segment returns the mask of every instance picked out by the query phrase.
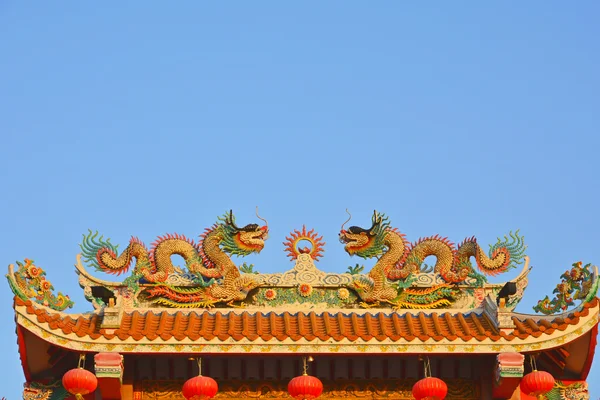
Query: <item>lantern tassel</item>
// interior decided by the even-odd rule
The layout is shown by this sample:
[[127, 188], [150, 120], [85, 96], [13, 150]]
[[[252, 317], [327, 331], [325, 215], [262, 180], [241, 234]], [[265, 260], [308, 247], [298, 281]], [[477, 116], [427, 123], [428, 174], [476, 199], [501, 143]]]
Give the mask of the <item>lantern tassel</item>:
[[76, 399], [79, 400], [84, 400], [84, 396], [78, 393], [75, 396]]

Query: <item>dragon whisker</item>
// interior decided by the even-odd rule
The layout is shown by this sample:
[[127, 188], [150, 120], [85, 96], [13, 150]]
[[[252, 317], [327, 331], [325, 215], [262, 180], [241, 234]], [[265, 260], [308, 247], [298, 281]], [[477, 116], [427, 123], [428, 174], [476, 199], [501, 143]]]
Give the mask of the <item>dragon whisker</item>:
[[349, 212], [347, 208], [346, 209], [347, 214], [348, 212], [349, 218], [342, 224], [341, 228], [342, 232], [344, 229], [344, 225], [350, 221], [352, 217], [351, 213]]

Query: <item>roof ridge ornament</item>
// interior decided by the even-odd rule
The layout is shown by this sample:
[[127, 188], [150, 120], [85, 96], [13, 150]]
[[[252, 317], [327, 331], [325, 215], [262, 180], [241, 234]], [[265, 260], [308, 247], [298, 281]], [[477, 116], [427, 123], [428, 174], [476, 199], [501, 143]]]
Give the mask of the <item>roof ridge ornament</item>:
[[[210, 228], [206, 229], [198, 244], [181, 234], [168, 234], [158, 238], [153, 244], [150, 250], [137, 238], [132, 238], [125, 250], [118, 254], [117, 247], [90, 230], [80, 245], [85, 262], [98, 270], [111, 274], [120, 274], [127, 271], [135, 260], [133, 273], [122, 282], [129, 290], [134, 302], [141, 297], [151, 304], [177, 308], [210, 308], [221, 302], [233, 307], [242, 305], [250, 291], [258, 286], [258, 282], [252, 273], [243, 274], [231, 259], [232, 255], [242, 256], [261, 252], [268, 236], [268, 225], [249, 224], [243, 227], [237, 226], [232, 209], [217, 219], [217, 223]], [[185, 270], [172, 264], [171, 255], [181, 255], [185, 261]], [[257, 217], [267, 223], [265, 219], [259, 216], [257, 208]]]
[[[308, 254], [315, 262], [323, 256], [325, 242], [323, 241], [323, 237], [317, 234], [314, 228], [307, 231], [306, 229], [306, 225], [303, 224], [302, 231], [296, 230], [290, 233], [290, 237], [286, 237], [286, 242], [283, 242], [285, 249], [288, 253], [288, 257], [292, 260], [296, 260], [300, 254]], [[310, 245], [310, 247], [305, 246], [303, 247], [299, 247], [302, 243], [306, 243]]]
[[[346, 230], [342, 228], [339, 234], [340, 243], [345, 244], [345, 249], [351, 256], [356, 255], [363, 258], [377, 258], [377, 262], [367, 275], [358, 275], [353, 281], [353, 288], [361, 299], [360, 306], [368, 308], [388, 303], [395, 309], [418, 308], [442, 308], [456, 302], [460, 296], [457, 286], [466, 283], [469, 278], [474, 279], [477, 287], [483, 287], [487, 280], [485, 276], [475, 271], [470, 258], [475, 258], [478, 269], [488, 275], [496, 275], [514, 268], [525, 260], [523, 237], [517, 233], [511, 233], [490, 246], [490, 250], [487, 255], [479, 245], [474, 237], [468, 238], [456, 246], [446, 238], [436, 235], [420, 239], [413, 243], [408, 242], [404, 234], [391, 227], [389, 219], [386, 215], [375, 210], [372, 217], [372, 224], [370, 229], [352, 226]], [[428, 268], [423, 268], [425, 259], [430, 256], [436, 256], [436, 263], [432, 269], [435, 274], [441, 277], [441, 281], [426, 289], [410, 288]]]
[[16, 271], [13, 264], [9, 265], [7, 277], [9, 285], [15, 296], [19, 297], [24, 301], [32, 300], [37, 303], [55, 310], [60, 311], [73, 307], [74, 303], [67, 295], [63, 295], [60, 291], [56, 295], [53, 293], [54, 289], [53, 285], [46, 278], [46, 272], [41, 268], [36, 266], [33, 260], [25, 258], [23, 262], [15, 261], [18, 267]]
[[564, 312], [570, 307], [575, 305], [575, 300], [580, 300], [582, 305], [589, 302], [597, 295], [599, 286], [598, 271], [598, 267], [589, 263], [583, 266], [583, 262], [579, 261], [572, 264], [572, 268], [566, 271], [560, 276], [561, 281], [552, 292], [555, 296], [551, 301], [548, 295], [532, 308], [537, 312], [548, 315]]
[[[523, 271], [513, 281], [518, 289], [506, 299], [506, 308], [511, 311], [520, 300], [527, 285], [528, 259], [523, 253], [526, 247], [517, 231], [491, 245], [489, 253], [485, 254], [473, 236], [456, 246], [445, 237], [436, 235], [409, 242], [390, 222], [386, 215], [375, 210], [371, 216], [371, 225], [367, 228], [352, 226], [345, 228], [350, 218], [343, 223], [338, 237], [349, 254], [365, 258], [377, 258], [375, 266], [365, 275], [363, 266], [350, 267], [346, 273], [328, 273], [317, 268], [315, 263], [323, 257], [325, 243], [319, 233], [304, 226], [291, 232], [283, 243], [288, 256], [295, 262], [293, 269], [279, 273], [260, 273], [251, 265], [235, 265], [229, 256], [257, 253], [262, 249], [269, 230], [266, 220], [257, 211], [257, 217], [266, 225], [250, 224], [241, 228], [236, 224], [234, 214], [230, 210], [201, 235], [199, 243], [178, 234], [169, 234], [159, 237], [149, 249], [138, 238], [133, 238], [122, 252], [108, 240], [90, 230], [81, 244], [82, 258], [89, 266], [108, 273], [119, 274], [133, 266], [133, 273], [121, 282], [108, 282], [89, 275], [83, 266], [77, 265], [80, 283], [86, 297], [97, 309], [106, 308], [108, 298], [113, 297], [122, 309], [141, 308], [226, 308], [233, 307], [270, 308], [296, 306], [312, 308], [324, 306], [342, 309], [364, 308], [393, 309], [471, 309], [480, 307], [485, 296], [498, 294], [503, 284], [488, 284], [484, 275], [475, 271], [473, 260], [484, 273], [494, 275], [524, 263]], [[174, 254], [182, 255], [185, 266], [174, 266], [170, 257]], [[436, 256], [435, 266], [426, 266], [424, 262], [428, 256]], [[111, 292], [98, 297], [100, 286]]]

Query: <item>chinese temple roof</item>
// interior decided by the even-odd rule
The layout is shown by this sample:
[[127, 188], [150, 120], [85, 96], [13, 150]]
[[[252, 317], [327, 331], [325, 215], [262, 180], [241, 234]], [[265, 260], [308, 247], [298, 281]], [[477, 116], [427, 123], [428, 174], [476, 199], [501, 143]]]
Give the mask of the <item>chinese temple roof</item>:
[[[46, 307], [17, 298], [15, 302], [18, 323], [29, 330], [38, 332], [49, 341], [67, 348], [128, 349], [132, 351], [167, 351], [174, 344], [185, 344], [190, 352], [199, 343], [228, 347], [245, 352], [252, 351], [237, 345], [258, 344], [257, 351], [288, 352], [296, 350], [298, 345], [324, 344], [322, 351], [329, 352], [335, 343], [340, 347], [356, 350], [357, 346], [373, 345], [375, 351], [382, 344], [428, 345], [431, 351], [442, 352], [456, 351], [456, 345], [479, 345], [471, 350], [475, 352], [498, 352], [498, 346], [520, 345], [524, 350], [551, 347], [573, 337], [572, 333], [582, 334], [592, 329], [598, 321], [599, 303], [597, 297], [572, 312], [550, 318], [520, 315], [511, 315], [512, 329], [501, 329], [493, 318], [493, 303], [488, 299], [484, 308], [467, 312], [410, 311], [400, 314], [396, 312], [302, 312], [252, 312], [235, 310], [225, 311], [158, 311], [154, 310], [123, 312], [118, 328], [102, 328], [103, 315], [99, 313], [71, 315], [60, 312], [52, 312]], [[321, 352], [317, 347], [312, 352]], [[405, 352], [412, 352], [409, 347]]]
[[[363, 354], [386, 353], [465, 353], [496, 354], [504, 352], [536, 352], [554, 349], [579, 340], [594, 344], [600, 312], [600, 303], [596, 295], [599, 283], [597, 268], [577, 263], [563, 274], [552, 299], [546, 297], [533, 308], [544, 316], [514, 313], [528, 283], [529, 263], [522, 237], [516, 233], [500, 239], [485, 253], [473, 237], [456, 246], [447, 239], [436, 235], [410, 243], [395, 229], [390, 227], [387, 217], [375, 211], [370, 228], [342, 227], [339, 238], [349, 255], [376, 259], [375, 265], [365, 274], [362, 266], [349, 267], [347, 273], [326, 273], [315, 266], [324, 253], [324, 242], [313, 230], [295, 230], [286, 240], [285, 249], [295, 266], [284, 273], [262, 274], [245, 264], [237, 267], [228, 256], [259, 252], [265, 243], [269, 227], [255, 224], [238, 227], [232, 213], [225, 215], [195, 243], [180, 235], [167, 235], [158, 239], [150, 250], [135, 237], [120, 255], [113, 244], [91, 232], [85, 235], [76, 267], [80, 285], [95, 310], [82, 314], [70, 314], [65, 311], [74, 304], [69, 297], [55, 291], [43, 272], [31, 259], [9, 267], [8, 281], [15, 295], [14, 305], [22, 359], [26, 359], [27, 346], [38, 350], [40, 341], [47, 345], [80, 352], [165, 353], [328, 353]], [[89, 267], [118, 275], [132, 266], [133, 274], [118, 283], [100, 279], [89, 272]], [[486, 276], [505, 272], [520, 266], [518, 277], [504, 284], [489, 284]], [[185, 267], [174, 266], [170, 258], [173, 253], [184, 257]], [[438, 257], [435, 266], [427, 266], [422, 262], [430, 255]], [[471, 264], [474, 258], [478, 269]]]

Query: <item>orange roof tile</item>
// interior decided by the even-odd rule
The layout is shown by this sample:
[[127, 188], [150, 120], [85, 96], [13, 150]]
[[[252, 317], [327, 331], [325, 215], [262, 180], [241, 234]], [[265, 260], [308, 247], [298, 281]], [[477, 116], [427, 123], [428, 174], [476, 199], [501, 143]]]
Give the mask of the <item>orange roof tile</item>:
[[313, 340], [369, 340], [373, 338], [380, 340], [390, 339], [396, 341], [402, 338], [408, 341], [433, 339], [437, 341], [475, 338], [480, 341], [488, 338], [492, 340], [538, 337], [544, 334], [551, 334], [557, 330], [564, 331], [568, 326], [577, 324], [580, 318], [589, 315], [589, 309], [598, 306], [597, 298], [565, 317], [557, 317], [550, 320], [543, 317], [539, 319], [530, 318], [520, 319], [513, 315], [515, 330], [501, 333], [487, 315], [473, 312], [452, 314], [448, 312], [420, 312], [416, 315], [380, 312], [360, 314], [349, 312], [324, 313], [306, 312], [289, 313], [263, 312], [202, 312], [132, 311], [124, 314], [119, 328], [115, 330], [101, 329], [101, 316], [94, 314], [81, 315], [74, 319], [67, 315], [49, 312], [31, 302], [15, 298], [15, 306], [25, 306], [27, 314], [36, 315], [38, 324], [47, 324], [51, 330], [60, 330], [65, 334], [73, 333], [80, 337], [111, 339], [117, 337], [122, 340], [130, 338], [137, 340], [145, 338], [152, 340], [159, 338], [167, 340], [173, 337], [177, 340], [190, 339], [195, 340], [230, 339], [269, 340], [274, 338], [281, 341], [289, 338], [295, 341], [300, 339]]

